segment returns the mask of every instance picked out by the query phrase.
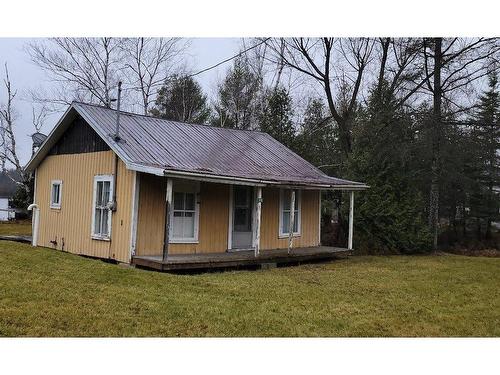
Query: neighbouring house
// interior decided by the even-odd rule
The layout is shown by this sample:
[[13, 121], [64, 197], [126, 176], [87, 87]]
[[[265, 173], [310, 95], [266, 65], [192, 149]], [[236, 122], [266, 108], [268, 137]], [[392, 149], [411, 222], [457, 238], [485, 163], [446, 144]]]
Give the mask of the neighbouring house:
[[15, 181], [19, 181], [19, 175], [15, 171], [11, 170], [0, 173], [0, 221], [6, 221], [15, 219], [16, 213], [16, 209], [10, 207], [10, 201], [15, 194], [18, 187], [17, 183]]
[[367, 188], [365, 184], [328, 176], [267, 134], [261, 132], [229, 129], [183, 123], [118, 111], [104, 107], [73, 102], [25, 168], [35, 176], [34, 216], [33, 245], [49, 247], [79, 254], [164, 269], [173, 264], [182, 265], [198, 262], [228, 264], [232, 261], [254, 262], [263, 259], [305, 257], [330, 253], [335, 249], [320, 247], [321, 191], [327, 189], [350, 191], [350, 224], [348, 249], [352, 249], [352, 230], [354, 191]]
[[6, 221], [11, 220], [15, 218], [15, 211], [9, 207], [9, 201], [10, 197], [8, 196], [0, 196], [0, 221]]

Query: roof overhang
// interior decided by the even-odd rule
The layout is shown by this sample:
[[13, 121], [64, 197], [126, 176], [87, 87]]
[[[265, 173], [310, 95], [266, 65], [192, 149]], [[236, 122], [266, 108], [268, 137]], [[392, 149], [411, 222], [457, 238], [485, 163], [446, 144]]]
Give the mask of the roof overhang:
[[370, 187], [362, 183], [350, 184], [339, 184], [335, 185], [329, 184], [305, 183], [299, 183], [291, 181], [285, 182], [262, 179], [252, 179], [233, 176], [218, 175], [209, 173], [175, 170], [152, 166], [147, 166], [139, 164], [130, 163], [126, 165], [127, 169], [159, 176], [174, 178], [178, 178], [217, 183], [231, 184], [236, 185], [261, 186], [274, 186], [286, 188], [324, 190], [364, 190]]

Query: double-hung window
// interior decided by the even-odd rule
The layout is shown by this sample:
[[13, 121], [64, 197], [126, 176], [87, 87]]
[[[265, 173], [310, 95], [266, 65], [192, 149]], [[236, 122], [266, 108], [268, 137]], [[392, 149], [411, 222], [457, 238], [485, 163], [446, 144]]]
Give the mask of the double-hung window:
[[197, 192], [195, 188], [181, 188], [177, 189], [174, 187], [172, 207], [171, 208], [171, 225], [170, 242], [187, 243], [194, 243], [198, 241], [198, 226], [199, 212], [197, 200]]
[[93, 213], [92, 228], [92, 237], [98, 239], [109, 239], [111, 235], [111, 212], [110, 205], [113, 195], [113, 176], [105, 175], [99, 175], [94, 177]]
[[62, 181], [60, 180], [52, 180], [51, 183], [51, 192], [50, 203], [50, 207], [55, 209], [59, 209], [61, 208], [62, 188]]
[[[284, 189], [280, 191], [280, 209], [279, 236], [281, 237], [285, 237], [289, 235], [290, 222], [291, 216], [291, 189]], [[294, 218], [293, 235], [296, 236], [300, 235], [301, 221], [301, 190], [295, 190]]]

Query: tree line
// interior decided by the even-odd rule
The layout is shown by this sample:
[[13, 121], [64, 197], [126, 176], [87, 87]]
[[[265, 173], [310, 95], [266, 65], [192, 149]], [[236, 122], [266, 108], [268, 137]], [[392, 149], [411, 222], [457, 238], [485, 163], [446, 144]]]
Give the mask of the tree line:
[[[208, 97], [196, 80], [196, 75], [184, 63], [190, 42], [180, 39], [130, 38], [126, 39], [62, 38], [36, 42], [26, 46], [30, 57], [56, 81], [64, 83], [51, 93], [39, 92], [33, 98], [34, 103], [53, 104], [67, 103], [74, 99], [111, 106], [117, 81], [124, 79], [129, 106], [136, 111], [172, 120], [232, 128], [265, 131], [326, 173], [368, 183], [370, 189], [357, 195], [355, 222], [357, 234], [355, 247], [366, 251], [411, 253], [435, 250], [439, 247], [474, 244], [499, 247], [494, 223], [499, 219], [499, 123], [498, 64], [500, 45], [498, 38], [260, 38], [242, 40], [241, 51], [234, 59], [217, 86], [215, 95]], [[340, 231], [326, 241], [342, 241], [342, 228], [345, 224], [345, 208], [339, 194], [325, 194], [324, 217], [325, 228], [332, 221], [340, 220]], [[8, 116], [3, 115], [3, 123], [8, 123]], [[340, 212], [340, 217], [333, 217], [332, 212]]]

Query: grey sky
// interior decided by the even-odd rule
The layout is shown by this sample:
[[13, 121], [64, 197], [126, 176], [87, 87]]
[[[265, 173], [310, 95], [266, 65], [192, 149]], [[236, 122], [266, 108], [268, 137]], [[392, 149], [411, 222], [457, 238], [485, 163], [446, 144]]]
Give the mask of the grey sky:
[[[1, 72], [0, 77], [4, 77], [4, 62], [8, 64], [10, 78], [13, 86], [18, 92], [17, 99], [15, 105], [18, 115], [15, 132], [18, 145], [18, 151], [23, 164], [29, 160], [31, 149], [31, 139], [27, 136], [33, 132], [32, 119], [32, 104], [28, 101], [23, 99], [27, 97], [27, 91], [37, 87], [51, 86], [44, 72], [31, 63], [22, 46], [31, 39], [13, 38], [0, 38], [0, 54]], [[238, 38], [197, 38], [191, 40], [189, 51], [188, 66], [197, 71], [217, 63], [237, 53], [240, 41]], [[217, 68], [196, 76], [197, 81], [202, 85], [204, 92], [210, 96], [213, 94], [217, 81], [230, 64], [228, 63]], [[55, 114], [48, 118], [41, 132], [48, 134], [62, 114]], [[2, 85], [0, 89], [0, 103], [5, 102], [5, 91]]]

